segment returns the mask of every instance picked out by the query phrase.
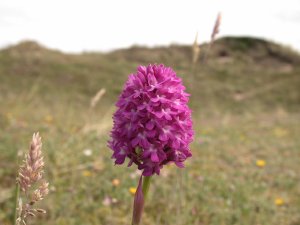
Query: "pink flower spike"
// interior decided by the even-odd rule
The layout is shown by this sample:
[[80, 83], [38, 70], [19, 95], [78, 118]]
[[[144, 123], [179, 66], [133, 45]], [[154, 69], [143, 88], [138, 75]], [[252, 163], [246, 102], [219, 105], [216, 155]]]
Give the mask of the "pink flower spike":
[[[114, 124], [111, 133], [111, 139], [108, 144], [113, 151], [113, 157], [116, 164], [123, 164], [126, 158], [130, 158], [129, 166], [135, 164], [144, 176], [151, 176], [155, 173], [159, 175], [161, 169], [167, 164], [171, 162], [175, 163], [178, 167], [183, 167], [185, 160], [192, 156], [189, 146], [193, 139], [194, 132], [192, 126], [191, 111], [188, 106], [189, 94], [185, 93], [185, 88], [181, 80], [171, 68], [163, 65], [148, 65], [147, 67], [143, 66], [139, 66], [136, 73], [129, 76], [127, 81], [116, 105], [118, 110], [114, 113], [113, 120]], [[121, 149], [125, 150], [125, 153]]]

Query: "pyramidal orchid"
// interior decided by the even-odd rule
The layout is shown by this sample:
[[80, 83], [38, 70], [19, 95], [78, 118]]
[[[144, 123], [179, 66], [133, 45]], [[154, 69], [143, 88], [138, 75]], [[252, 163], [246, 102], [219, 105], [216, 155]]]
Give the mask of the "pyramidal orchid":
[[174, 163], [180, 168], [184, 167], [184, 161], [188, 158], [192, 156], [189, 146], [193, 138], [194, 132], [192, 128], [191, 111], [188, 106], [189, 94], [187, 94], [181, 80], [171, 68], [163, 65], [148, 65], [147, 67], [143, 66], [139, 66], [136, 73], [130, 75], [127, 81], [116, 105], [117, 109], [113, 116], [114, 123], [109, 143], [109, 147], [113, 150], [112, 158], [115, 159], [115, 164], [123, 164], [126, 158], [130, 160], [128, 166], [135, 164], [142, 173], [137, 190], [134, 203], [133, 224], [139, 224], [141, 214], [143, 210], [145, 197], [148, 191], [151, 176], [155, 174], [159, 175], [163, 166], [170, 163]]

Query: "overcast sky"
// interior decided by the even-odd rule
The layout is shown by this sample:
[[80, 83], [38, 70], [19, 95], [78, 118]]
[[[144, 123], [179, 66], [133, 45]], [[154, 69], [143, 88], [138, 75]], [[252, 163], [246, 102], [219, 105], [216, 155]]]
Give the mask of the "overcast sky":
[[300, 0], [195, 0], [185, 0], [181, 1], [171, 0], [110, 0], [104, 1], [98, 0], [0, 0], [0, 48], [26, 39], [35, 40], [48, 47], [68, 52], [95, 51], [106, 51], [123, 47], [128, 47], [134, 44], [152, 46], [174, 43], [191, 44], [197, 31], [199, 32], [199, 42], [208, 40], [218, 11], [223, 13], [220, 36], [235, 35], [246, 35], [262, 37], [290, 46], [300, 51]]

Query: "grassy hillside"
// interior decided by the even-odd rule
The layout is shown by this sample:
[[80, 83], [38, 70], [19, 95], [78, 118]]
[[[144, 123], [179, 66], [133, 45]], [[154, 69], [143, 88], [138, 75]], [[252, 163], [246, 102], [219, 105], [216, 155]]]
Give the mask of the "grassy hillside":
[[[270, 107], [284, 107], [293, 110], [297, 107], [300, 99], [297, 89], [299, 85], [298, 73], [299, 71], [300, 57], [293, 52], [278, 45], [261, 40], [246, 38], [224, 38], [215, 43], [209, 55], [208, 62], [204, 65], [199, 63], [195, 66], [192, 65], [192, 50], [190, 46], [173, 46], [150, 49], [141, 47], [133, 47], [129, 49], [115, 51], [108, 54], [88, 53], [77, 55], [69, 55], [46, 49], [33, 42], [25, 42], [1, 51], [0, 56], [1, 61], [0, 76], [2, 95], [8, 95], [19, 94], [30, 91], [43, 96], [48, 101], [57, 101], [57, 97], [67, 100], [81, 100], [85, 101], [85, 97], [92, 97], [102, 86], [108, 90], [106, 97], [108, 104], [112, 103], [120, 92], [123, 84], [127, 77], [139, 64], [162, 63], [174, 67], [178, 74], [183, 77], [189, 91], [193, 94], [192, 103], [196, 107], [202, 108], [201, 104], [208, 107], [215, 107], [215, 104], [234, 110], [244, 110], [246, 105], [260, 102], [266, 111]], [[235, 101], [241, 98], [245, 101]], [[200, 101], [202, 104], [194, 103]], [[201, 49], [205, 50], [205, 45]]]
[[[128, 190], [136, 185], [135, 168], [115, 167], [110, 159], [111, 153], [106, 144], [111, 126], [111, 118], [117, 98], [128, 75], [133, 72], [139, 64], [160, 63], [173, 67], [183, 79], [188, 91], [192, 94], [190, 105], [193, 111], [194, 125], [196, 132], [195, 140], [192, 146], [193, 157], [187, 164], [187, 168], [183, 170], [170, 166], [165, 168], [163, 176], [155, 177], [145, 215], [145, 224], [182, 224], [274, 224], [293, 225], [300, 224], [299, 148], [300, 122], [300, 56], [291, 50], [271, 42], [247, 37], [237, 38], [228, 38], [219, 39], [213, 46], [205, 63], [192, 64], [192, 47], [175, 45], [155, 48], [133, 47], [104, 54], [100, 53], [66, 54], [54, 50], [50, 50], [34, 42], [25, 42], [0, 50], [0, 224], [9, 225], [13, 203], [12, 195], [17, 164], [26, 150], [32, 133], [39, 130], [43, 139], [47, 165], [46, 175], [51, 184], [51, 193], [43, 203], [48, 212], [46, 216], [39, 218], [32, 224], [106, 224], [127, 224], [131, 217], [132, 194]], [[107, 91], [95, 108], [90, 107], [91, 98], [102, 88]], [[116, 187], [112, 184], [112, 179], [120, 179], [120, 185]], [[92, 149], [92, 156], [84, 156], [85, 149]], [[256, 165], [256, 160], [262, 160], [267, 164], [260, 167]], [[117, 202], [108, 204], [104, 200], [115, 198]], [[202, 44], [200, 51], [204, 52], [207, 46]], [[276, 205], [276, 200], [281, 199], [284, 203]]]

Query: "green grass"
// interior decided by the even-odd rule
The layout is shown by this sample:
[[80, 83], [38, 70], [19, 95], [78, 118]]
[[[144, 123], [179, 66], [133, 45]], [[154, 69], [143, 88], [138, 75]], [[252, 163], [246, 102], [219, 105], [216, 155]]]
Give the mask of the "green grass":
[[[112, 122], [111, 117], [115, 102], [129, 73], [133, 72], [138, 64], [161, 62], [173, 67], [183, 79], [188, 91], [192, 93], [190, 105], [193, 110], [194, 126], [196, 131], [195, 140], [192, 145], [193, 156], [186, 164], [186, 168], [182, 170], [172, 166], [164, 167], [162, 176], [155, 176], [152, 181], [143, 219], [145, 225], [163, 224], [174, 225], [199, 225], [270, 224], [293, 225], [300, 224], [300, 184], [299, 180], [300, 160], [300, 125], [299, 56], [289, 50], [275, 44], [259, 40], [243, 38], [239, 39], [228, 38], [220, 40], [214, 45], [207, 64], [198, 64], [193, 71], [191, 63], [192, 54], [190, 46], [174, 46], [151, 49], [136, 47], [106, 54], [90, 53], [78, 55], [68, 55], [40, 47], [33, 43], [25, 43], [0, 51], [0, 224], [8, 225], [12, 216], [14, 201], [12, 197], [14, 190], [16, 171], [22, 154], [27, 150], [32, 133], [39, 131], [43, 139], [43, 147], [46, 163], [46, 176], [50, 183], [50, 194], [41, 204], [48, 213], [33, 220], [28, 224], [59, 225], [103, 224], [108, 225], [129, 224], [131, 220], [133, 196], [129, 191], [129, 187], [136, 187], [139, 177], [131, 178], [137, 168], [122, 166], [114, 166], [111, 156], [111, 152], [106, 145]], [[89, 108], [90, 100], [100, 88], [106, 88], [107, 92], [93, 111]], [[103, 204], [105, 197], [115, 198], [118, 202], [108, 205]], [[261, 168], [256, 165], [256, 160], [265, 160], [266, 166]], [[277, 197], [283, 199], [284, 204], [278, 207], [274, 202]], [[112, 179], [119, 179], [121, 184], [115, 188], [112, 184]], [[84, 149], [91, 149], [93, 153], [90, 157], [83, 154]]]

